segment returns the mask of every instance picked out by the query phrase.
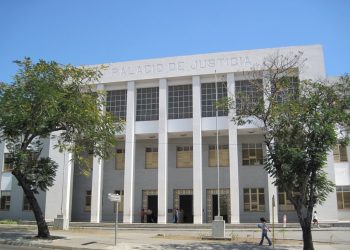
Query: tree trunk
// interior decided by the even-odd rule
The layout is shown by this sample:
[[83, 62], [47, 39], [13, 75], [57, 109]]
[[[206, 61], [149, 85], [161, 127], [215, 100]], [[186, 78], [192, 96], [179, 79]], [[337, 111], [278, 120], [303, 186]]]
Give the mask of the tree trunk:
[[33, 192], [28, 184], [27, 185], [26, 179], [23, 175], [17, 171], [13, 171], [13, 175], [15, 176], [23, 190], [26, 197], [31, 206], [31, 208], [33, 212], [37, 223], [38, 233], [37, 237], [42, 238], [48, 238], [50, 237], [50, 233], [47, 224], [45, 220], [41, 209]]
[[311, 206], [307, 208], [301, 204], [299, 202], [295, 207], [303, 233], [303, 250], [314, 250], [313, 242], [312, 239], [311, 226], [312, 212], [312, 208]]
[[303, 237], [303, 241], [304, 247], [303, 245], [303, 250], [314, 250], [313, 242], [312, 237], [311, 229], [311, 225], [302, 225]]

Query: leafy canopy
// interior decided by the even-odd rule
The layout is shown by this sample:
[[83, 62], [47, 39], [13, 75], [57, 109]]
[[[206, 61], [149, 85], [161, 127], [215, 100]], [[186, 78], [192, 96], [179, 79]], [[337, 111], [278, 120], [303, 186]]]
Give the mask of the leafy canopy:
[[[41, 60], [34, 64], [29, 57], [21, 61], [15, 61], [19, 68], [18, 72], [14, 77], [13, 83], [9, 85], [1, 84], [0, 89], [0, 140], [8, 142], [8, 147], [13, 159], [13, 170], [24, 174], [34, 189], [38, 187], [43, 190], [52, 185], [57, 164], [49, 158], [41, 158], [40, 154], [43, 148], [43, 139], [55, 136], [56, 146], [62, 151], [72, 152], [75, 161], [83, 163], [82, 152], [90, 152], [99, 157], [104, 158], [109, 156], [116, 142], [115, 134], [123, 129], [123, 122], [117, 120], [102, 110], [104, 102], [104, 93], [94, 90], [91, 84], [97, 82], [101, 75], [100, 69], [94, 68], [80, 68], [69, 65], [61, 65], [55, 62], [48, 62]], [[89, 170], [85, 168], [85, 173]], [[85, 166], [87, 164], [79, 164]]]
[[237, 124], [254, 123], [263, 130], [266, 145], [268, 149], [265, 164], [265, 168], [270, 175], [275, 178], [275, 184], [281, 189], [286, 192], [288, 197], [296, 207], [306, 206], [311, 211], [315, 204], [323, 202], [329, 193], [333, 190], [334, 184], [328, 180], [324, 167], [327, 161], [327, 154], [339, 140], [338, 135], [342, 136], [343, 143], [347, 143], [345, 130], [350, 124], [349, 110], [350, 106], [350, 83], [348, 75], [342, 76], [338, 82], [330, 83], [323, 81], [300, 81], [298, 76], [303, 65], [302, 52], [291, 57], [279, 55], [273, 55], [264, 62], [261, 68], [252, 72], [245, 73], [248, 79], [247, 83], [257, 94], [251, 97], [250, 93], [238, 92], [236, 98], [224, 103], [234, 110], [236, 115], [233, 119]]

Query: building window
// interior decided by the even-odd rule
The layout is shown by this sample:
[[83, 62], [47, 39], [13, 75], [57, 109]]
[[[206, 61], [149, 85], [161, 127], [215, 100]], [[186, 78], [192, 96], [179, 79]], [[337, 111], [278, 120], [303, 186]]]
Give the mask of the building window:
[[87, 190], [85, 194], [85, 202], [84, 211], [86, 212], [90, 212], [91, 210], [91, 190]]
[[244, 211], [252, 212], [259, 211], [264, 211], [265, 209], [265, 203], [264, 192], [264, 188], [244, 188]]
[[193, 165], [193, 147], [191, 146], [178, 146], [176, 152], [176, 164], [177, 168], [191, 168]]
[[4, 156], [4, 167], [3, 171], [12, 171], [13, 169], [13, 158], [11, 153], [5, 153]]
[[111, 113], [116, 117], [123, 120], [126, 120], [126, 116], [127, 98], [127, 90], [114, 90], [112, 91], [107, 91], [107, 96], [106, 111]]
[[178, 86], [169, 86], [168, 89], [168, 119], [175, 119], [192, 118], [192, 85], [180, 85]]
[[296, 77], [285, 76], [285, 77], [280, 78], [276, 85], [271, 87], [272, 91], [273, 92], [274, 92], [274, 88], [277, 88], [277, 91], [275, 93], [275, 98], [276, 102], [281, 103], [288, 101], [291, 98], [293, 98], [297, 96], [299, 92], [298, 93], [299, 83], [299, 79], [300, 78]]
[[[227, 145], [219, 145], [219, 161], [220, 167], [228, 167], [229, 165], [229, 146]], [[216, 155], [217, 155], [216, 145], [209, 145], [209, 153], [208, 166], [211, 167], [217, 167], [217, 159]]]
[[350, 209], [350, 186], [338, 186], [336, 187], [337, 197], [337, 201], [338, 209]]
[[31, 207], [31, 206], [25, 194], [23, 196], [23, 208], [22, 206], [23, 211], [28, 211], [32, 210]]
[[145, 168], [148, 169], [156, 169], [158, 166], [158, 148], [154, 147], [155, 148], [150, 147], [146, 147], [148, 148], [145, 148]]
[[[201, 104], [202, 112], [202, 117], [215, 117], [216, 115], [216, 92], [215, 83], [204, 83], [202, 84], [201, 85], [201, 94], [202, 106]], [[227, 83], [225, 82], [218, 82], [217, 85], [217, 91], [218, 93], [217, 100], [219, 100], [225, 97], [227, 97]], [[228, 115], [228, 111], [226, 109], [222, 108], [218, 108], [218, 116], [226, 116]]]
[[[115, 194], [119, 194], [121, 199], [121, 201], [119, 203], [118, 209], [118, 213], [121, 212], [123, 212], [124, 202], [124, 191], [122, 190], [115, 190], [114, 194], [115, 192]], [[114, 210], [116, 213], [117, 207], [117, 202], [114, 202]]]
[[341, 144], [337, 144], [333, 149], [333, 154], [335, 163], [336, 162], [347, 162], [348, 160], [347, 155], [347, 151], [346, 146]]
[[0, 210], [8, 210], [6, 211], [10, 210], [11, 196], [11, 191], [1, 191], [1, 199]]
[[151, 88], [141, 88], [137, 89], [137, 96], [136, 117], [136, 121], [140, 121], [157, 120], [159, 119], [159, 88], [157, 87], [153, 87]]
[[[280, 211], [293, 211], [295, 210], [294, 206], [287, 197], [287, 196], [286, 192], [279, 190], [278, 193], [278, 207]], [[292, 196], [295, 196], [299, 194], [298, 192], [292, 192]]]
[[237, 115], [243, 115], [245, 110], [252, 110], [258, 105], [263, 102], [263, 92], [261, 87], [259, 88], [263, 84], [261, 79], [255, 81], [254, 82], [247, 80], [236, 81], [235, 83], [236, 111]]
[[125, 149], [117, 149], [116, 152], [115, 165], [115, 169], [118, 170], [124, 170], [125, 166]]
[[263, 163], [263, 155], [262, 144], [242, 144], [242, 151], [243, 165], [262, 165]]

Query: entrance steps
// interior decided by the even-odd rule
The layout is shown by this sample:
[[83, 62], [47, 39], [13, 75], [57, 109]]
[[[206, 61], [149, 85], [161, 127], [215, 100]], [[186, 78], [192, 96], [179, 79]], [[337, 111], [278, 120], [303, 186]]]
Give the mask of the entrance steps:
[[[212, 224], [210, 223], [199, 224], [179, 223], [178, 224], [172, 223], [165, 224], [149, 223], [138, 223], [128, 224], [118, 223], [118, 228], [123, 229], [132, 229], [136, 230], [149, 229], [179, 230], [208, 230], [212, 228]], [[115, 223], [113, 222], [89, 223], [91, 222], [69, 222], [70, 228], [91, 228], [110, 229], [115, 227]], [[238, 224], [226, 224], [225, 227], [227, 229], [257, 229], [257, 223], [242, 223]], [[321, 228], [340, 227], [350, 227], [350, 222], [338, 222], [334, 223], [320, 223]], [[290, 229], [292, 228], [296, 229], [300, 227], [299, 223], [287, 223], [286, 229]], [[36, 225], [36, 221], [19, 221], [18, 225]], [[283, 229], [283, 223], [278, 223], [273, 226], [279, 229]], [[53, 222], [48, 222], [48, 226], [53, 226]], [[270, 223], [269, 225], [270, 229], [272, 226]]]

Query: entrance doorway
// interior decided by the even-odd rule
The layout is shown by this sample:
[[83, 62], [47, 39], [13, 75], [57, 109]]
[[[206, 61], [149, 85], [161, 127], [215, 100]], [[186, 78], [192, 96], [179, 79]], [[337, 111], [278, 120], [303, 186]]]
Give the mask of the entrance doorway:
[[142, 203], [140, 217], [140, 222], [156, 223], [157, 222], [158, 208], [158, 194], [157, 190], [142, 190]]
[[193, 223], [193, 195], [181, 195], [179, 196], [180, 210], [180, 215], [179, 222], [188, 223]]
[[[220, 217], [221, 215], [227, 224], [228, 222], [228, 216], [227, 205], [227, 201], [225, 195], [220, 195]], [[214, 220], [215, 216], [219, 215], [218, 214], [218, 196], [219, 195], [216, 194], [212, 195], [212, 209], [213, 213], [212, 216], [212, 220]]]
[[[207, 223], [211, 223], [213, 221], [214, 217], [218, 215], [218, 190], [216, 189], [207, 189], [207, 204], [206, 209], [207, 207], [206, 221]], [[231, 215], [230, 214], [231, 210], [230, 201], [230, 189], [226, 188], [228, 189], [220, 189], [220, 214], [227, 223], [230, 223], [231, 219]]]
[[147, 200], [148, 204], [147, 213], [147, 223], [157, 223], [158, 201], [158, 196], [156, 195], [148, 195]]

